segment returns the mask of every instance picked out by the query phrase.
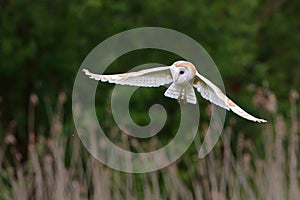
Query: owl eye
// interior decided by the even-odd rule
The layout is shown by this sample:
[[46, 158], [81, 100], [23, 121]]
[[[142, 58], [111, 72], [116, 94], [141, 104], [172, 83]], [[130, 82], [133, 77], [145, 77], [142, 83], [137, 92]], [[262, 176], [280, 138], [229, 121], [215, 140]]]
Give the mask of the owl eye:
[[183, 74], [184, 74], [184, 71], [181, 71], [178, 73]]

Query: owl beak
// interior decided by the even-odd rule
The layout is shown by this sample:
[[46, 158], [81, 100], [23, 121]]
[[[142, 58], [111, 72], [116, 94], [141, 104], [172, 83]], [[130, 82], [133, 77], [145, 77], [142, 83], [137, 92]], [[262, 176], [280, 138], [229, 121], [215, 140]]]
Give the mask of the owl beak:
[[173, 82], [176, 82], [179, 77], [179, 73], [178, 69], [174, 67], [173, 69], [175, 69], [172, 71], [176, 73], [172, 73]]
[[177, 81], [179, 75], [180, 74], [177, 73], [173, 74], [173, 82]]

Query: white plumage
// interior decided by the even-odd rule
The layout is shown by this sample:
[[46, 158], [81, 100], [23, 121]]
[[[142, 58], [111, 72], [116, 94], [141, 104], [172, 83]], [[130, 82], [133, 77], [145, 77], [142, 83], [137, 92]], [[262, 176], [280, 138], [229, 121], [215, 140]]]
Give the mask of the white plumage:
[[164, 85], [171, 84], [168, 88], [164, 94], [167, 97], [176, 99], [189, 103], [196, 104], [197, 102], [195, 93], [193, 87], [195, 87], [202, 97], [219, 106], [227, 110], [231, 110], [238, 115], [246, 119], [257, 122], [266, 122], [266, 120], [257, 118], [251, 115], [242, 109], [225, 95], [219, 88], [206, 78], [200, 74], [198, 72], [193, 64], [189, 62], [185, 61], [176, 61], [170, 66], [158, 67], [139, 71], [120, 74], [108, 75], [102, 75], [91, 73], [88, 69], [83, 69], [84, 73], [91, 78], [99, 81], [113, 83], [123, 85], [137, 86], [148, 87], [158, 87]]

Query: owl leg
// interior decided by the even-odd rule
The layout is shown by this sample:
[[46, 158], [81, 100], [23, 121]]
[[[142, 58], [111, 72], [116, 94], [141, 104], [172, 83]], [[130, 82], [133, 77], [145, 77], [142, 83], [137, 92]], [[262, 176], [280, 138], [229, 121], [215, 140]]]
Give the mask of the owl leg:
[[187, 101], [187, 97], [186, 94], [184, 94], [183, 99], [183, 100], [186, 105]]
[[179, 102], [177, 103], [180, 103], [182, 99], [182, 95], [180, 94], [178, 97], [177, 101]]
[[183, 89], [181, 89], [179, 93], [178, 99], [177, 100], [179, 104], [182, 100], [183, 96]]
[[187, 103], [187, 98], [186, 94], [185, 89], [181, 89], [177, 100], [178, 102], [179, 103], [183, 101], [185, 103]]
[[187, 90], [183, 89], [183, 96], [182, 94], [183, 97], [182, 98], [184, 103], [186, 104], [187, 102], [187, 98], [186, 91]]

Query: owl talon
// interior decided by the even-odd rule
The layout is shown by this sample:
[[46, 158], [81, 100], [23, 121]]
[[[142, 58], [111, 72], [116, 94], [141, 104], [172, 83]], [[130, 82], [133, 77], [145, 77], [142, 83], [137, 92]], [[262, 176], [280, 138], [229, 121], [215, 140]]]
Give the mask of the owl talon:
[[187, 104], [187, 97], [185, 96], [184, 95], [183, 100], [184, 104]]
[[177, 100], [179, 104], [180, 103], [183, 102], [185, 104], [187, 104], [187, 97], [184, 95], [179, 95]]
[[177, 103], [181, 103], [182, 99], [182, 95], [179, 95], [177, 101], [179, 102]]

